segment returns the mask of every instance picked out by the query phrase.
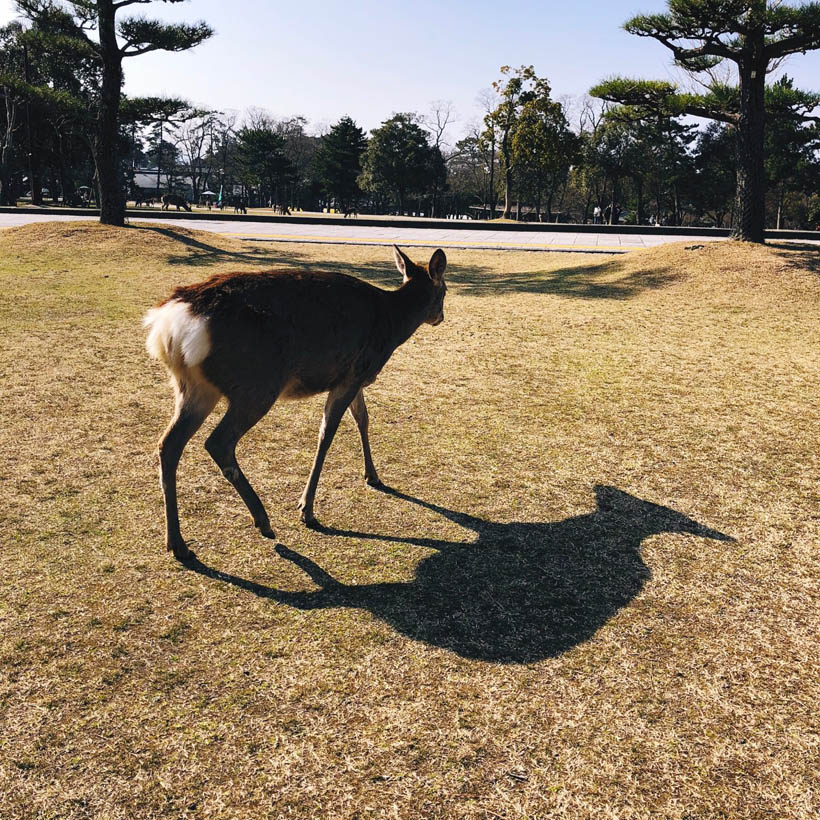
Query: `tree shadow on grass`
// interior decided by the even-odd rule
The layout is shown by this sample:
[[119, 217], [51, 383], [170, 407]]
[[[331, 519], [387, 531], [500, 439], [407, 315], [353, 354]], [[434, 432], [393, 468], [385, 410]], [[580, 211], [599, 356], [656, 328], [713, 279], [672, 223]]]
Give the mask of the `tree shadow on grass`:
[[[629, 299], [647, 290], [659, 289], [673, 283], [682, 276], [681, 272], [669, 269], [633, 272], [612, 280], [624, 263], [619, 257], [605, 262], [588, 265], [569, 265], [556, 270], [516, 272], [494, 272], [480, 266], [450, 262], [446, 280], [462, 294], [474, 296], [491, 296], [515, 293], [543, 294], [585, 299]], [[298, 253], [291, 248], [281, 251], [276, 242], [240, 251], [231, 251], [202, 241], [171, 228], [149, 225], [137, 225], [135, 229], [151, 231], [178, 242], [188, 248], [188, 252], [170, 256], [168, 264], [202, 267], [234, 262], [244, 267], [251, 264], [261, 269], [311, 270], [341, 273], [360, 278], [387, 289], [393, 289], [401, 283], [389, 249], [384, 247], [384, 261], [339, 261], [335, 259], [334, 246], [324, 246], [326, 259], [316, 260], [314, 245], [312, 253]], [[409, 245], [404, 248], [410, 257], [425, 263], [434, 249]], [[537, 254], [533, 253], [533, 261], [537, 264]]]
[[435, 551], [419, 563], [413, 580], [400, 583], [344, 584], [307, 557], [280, 544], [276, 552], [299, 567], [319, 588], [313, 591], [293, 592], [266, 586], [213, 569], [194, 558], [185, 565], [201, 575], [239, 587], [254, 594], [302, 610], [350, 607], [366, 610], [410, 638], [451, 651], [465, 658], [504, 663], [529, 663], [560, 655], [587, 640], [639, 593], [652, 574], [640, 556], [643, 539], [662, 532], [683, 533], [726, 541], [734, 540], [673, 510], [635, 497], [613, 487], [596, 486], [597, 510], [557, 522], [494, 522], [452, 510], [385, 487], [385, 492], [397, 500], [415, 504], [441, 515], [478, 536], [465, 542], [322, 528], [327, 535], [411, 544]]
[[232, 261], [239, 263], [264, 263], [268, 256], [262, 249], [255, 248], [245, 251], [231, 251], [204, 242], [177, 229], [150, 225], [138, 224], [130, 226], [137, 230], [153, 232], [168, 239], [173, 240], [190, 249], [188, 253], [177, 255], [171, 255], [168, 260], [169, 265], [206, 266]]
[[525, 272], [491, 273], [476, 267], [455, 266], [447, 273], [448, 280], [459, 288], [459, 292], [466, 295], [489, 296], [506, 293], [533, 293], [583, 299], [625, 300], [636, 296], [645, 291], [659, 289], [672, 284], [684, 276], [682, 271], [665, 268], [655, 268], [651, 271], [638, 271], [612, 278], [624, 267], [624, 260], [620, 257], [602, 263], [568, 266], [555, 270]]
[[785, 261], [814, 273], [820, 273], [820, 246], [808, 243], [786, 242], [775, 242], [767, 241], [766, 246], [775, 250]]

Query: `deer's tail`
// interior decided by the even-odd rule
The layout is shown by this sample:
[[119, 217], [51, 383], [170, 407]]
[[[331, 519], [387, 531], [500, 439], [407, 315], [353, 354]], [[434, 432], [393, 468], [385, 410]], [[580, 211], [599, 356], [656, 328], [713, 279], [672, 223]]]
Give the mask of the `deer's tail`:
[[157, 307], [149, 310], [143, 319], [143, 326], [148, 329], [146, 345], [149, 355], [163, 362], [178, 382], [185, 381], [185, 374], [205, 360], [211, 349], [211, 341], [207, 318], [193, 313], [188, 303], [177, 299], [172, 299]]

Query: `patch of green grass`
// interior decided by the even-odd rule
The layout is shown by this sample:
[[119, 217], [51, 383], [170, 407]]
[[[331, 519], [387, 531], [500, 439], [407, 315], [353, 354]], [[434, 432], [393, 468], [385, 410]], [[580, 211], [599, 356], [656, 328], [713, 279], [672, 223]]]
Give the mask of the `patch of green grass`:
[[161, 633], [160, 637], [164, 640], [166, 640], [173, 644], [177, 644], [181, 643], [186, 634], [191, 629], [190, 624], [183, 622], [175, 624], [168, 629]]

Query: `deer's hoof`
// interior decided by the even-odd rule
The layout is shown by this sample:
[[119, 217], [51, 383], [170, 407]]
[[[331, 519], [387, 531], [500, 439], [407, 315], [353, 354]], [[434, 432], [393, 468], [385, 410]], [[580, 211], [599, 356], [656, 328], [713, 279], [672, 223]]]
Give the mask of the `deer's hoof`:
[[261, 535], [267, 538], [272, 539], [276, 538], [275, 534], [271, 527], [269, 523], [265, 524], [255, 524]]
[[179, 542], [172, 545], [168, 544], [168, 550], [171, 551], [176, 559], [183, 562], [193, 560], [196, 556], [194, 552], [188, 548], [184, 542]]
[[365, 481], [366, 485], [372, 488], [379, 489], [383, 488], [385, 486], [377, 474], [376, 476], [365, 476]]
[[319, 523], [315, 516], [312, 512], [313, 511], [309, 512], [302, 508], [300, 518], [303, 523], [309, 528], [317, 528], [319, 525]]

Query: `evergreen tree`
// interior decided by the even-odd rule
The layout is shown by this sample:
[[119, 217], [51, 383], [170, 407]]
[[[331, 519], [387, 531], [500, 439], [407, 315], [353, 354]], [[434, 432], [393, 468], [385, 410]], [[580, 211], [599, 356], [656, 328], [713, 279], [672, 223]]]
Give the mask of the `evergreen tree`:
[[[16, 153], [18, 169], [26, 171], [33, 204], [40, 204], [45, 157], [50, 156], [52, 169], [58, 167], [64, 197], [72, 198], [73, 190], [72, 175], [65, 166], [70, 156], [75, 163], [80, 140], [89, 125], [87, 106], [99, 79], [99, 66], [85, 43], [65, 34], [74, 25], [71, 16], [55, 7], [50, 15], [36, 20], [27, 31], [17, 21], [0, 30], [0, 96], [3, 102], [3, 123], [0, 141], [0, 201], [12, 205], [19, 190], [12, 194], [11, 187], [12, 172], [11, 159]], [[52, 184], [52, 196], [56, 186]]]
[[[122, 170], [120, 133], [123, 75], [123, 60], [153, 51], [182, 51], [195, 47], [213, 34], [212, 29], [203, 22], [192, 24], [167, 24], [142, 17], [118, 17], [123, 8], [135, 5], [145, 5], [155, 0], [68, 0], [64, 8], [53, 0], [17, 0], [18, 8], [33, 21], [44, 27], [50, 20], [60, 18], [64, 31], [50, 42], [55, 54], [72, 42], [77, 46], [85, 46], [97, 59], [100, 67], [99, 82], [93, 102], [94, 126], [91, 143], [97, 171], [100, 200], [100, 221], [105, 224], [124, 225], [125, 195]], [[89, 31], [96, 31], [96, 39], [89, 37]], [[159, 0], [174, 3], [182, 0]]]
[[549, 87], [544, 80], [539, 89], [541, 93], [533, 95], [522, 107], [517, 125], [512, 139], [511, 150], [514, 163], [535, 204], [537, 214], [540, 219], [542, 201], [546, 200], [547, 219], [551, 220], [552, 202], [556, 191], [566, 182], [570, 167], [578, 152], [578, 138], [570, 130], [561, 104], [551, 99], [549, 95]]
[[315, 171], [324, 194], [346, 209], [354, 205], [361, 194], [358, 179], [362, 170], [362, 158], [367, 147], [367, 139], [365, 133], [351, 118], [346, 116], [333, 126], [322, 140], [314, 160]]
[[407, 196], [425, 192], [430, 185], [433, 166], [432, 152], [427, 133], [418, 123], [416, 116], [408, 113], [398, 113], [383, 123], [381, 127], [373, 130], [364, 158], [361, 182], [364, 188], [378, 194], [394, 195], [399, 213], [403, 213]]
[[515, 161], [513, 141], [523, 106], [534, 97], [542, 95], [549, 96], [549, 86], [546, 80], [539, 79], [536, 75], [533, 66], [522, 66], [514, 70], [507, 66], [501, 66], [502, 79], [496, 81], [491, 85], [500, 100], [496, 108], [484, 117], [487, 128], [494, 138], [497, 133], [499, 140], [499, 151], [505, 183], [505, 202], [502, 218], [510, 218]]
[[708, 216], [718, 227], [722, 226], [727, 215], [731, 213], [736, 185], [734, 136], [729, 125], [718, 122], [711, 122], [698, 136], [694, 149], [695, 180], [693, 186], [694, 206], [700, 216]]
[[[636, 16], [625, 23], [624, 28], [634, 35], [656, 39], [672, 52], [676, 64], [695, 74], [709, 72], [724, 61], [735, 63], [740, 85], [732, 88], [712, 82], [705, 94], [678, 94], [676, 87], [669, 83], [616, 78], [600, 84], [591, 91], [594, 95], [625, 104], [641, 106], [661, 104], [671, 113], [703, 116], [732, 124], [736, 130], [737, 179], [734, 211], [733, 238], [761, 243], [764, 239], [765, 217], [765, 158], [766, 76], [768, 71], [787, 55], [820, 48], [820, 3], [812, 2], [793, 7], [774, 0], [668, 0], [668, 13]], [[791, 108], [796, 111], [806, 102], [795, 92]]]
[[[796, 90], [791, 79], [784, 75], [767, 89], [767, 109], [766, 154], [765, 168], [768, 187], [773, 196], [774, 226], [780, 229], [787, 196], [792, 191], [813, 188], [816, 181], [816, 156], [819, 136], [816, 121], [810, 124], [792, 110], [791, 104]], [[820, 95], [813, 95], [815, 103], [820, 103]]]
[[260, 198], [266, 203], [276, 204], [280, 202], [284, 187], [293, 180], [293, 167], [285, 152], [285, 140], [267, 119], [262, 118], [238, 131], [237, 155], [242, 179], [245, 184], [258, 190]]

